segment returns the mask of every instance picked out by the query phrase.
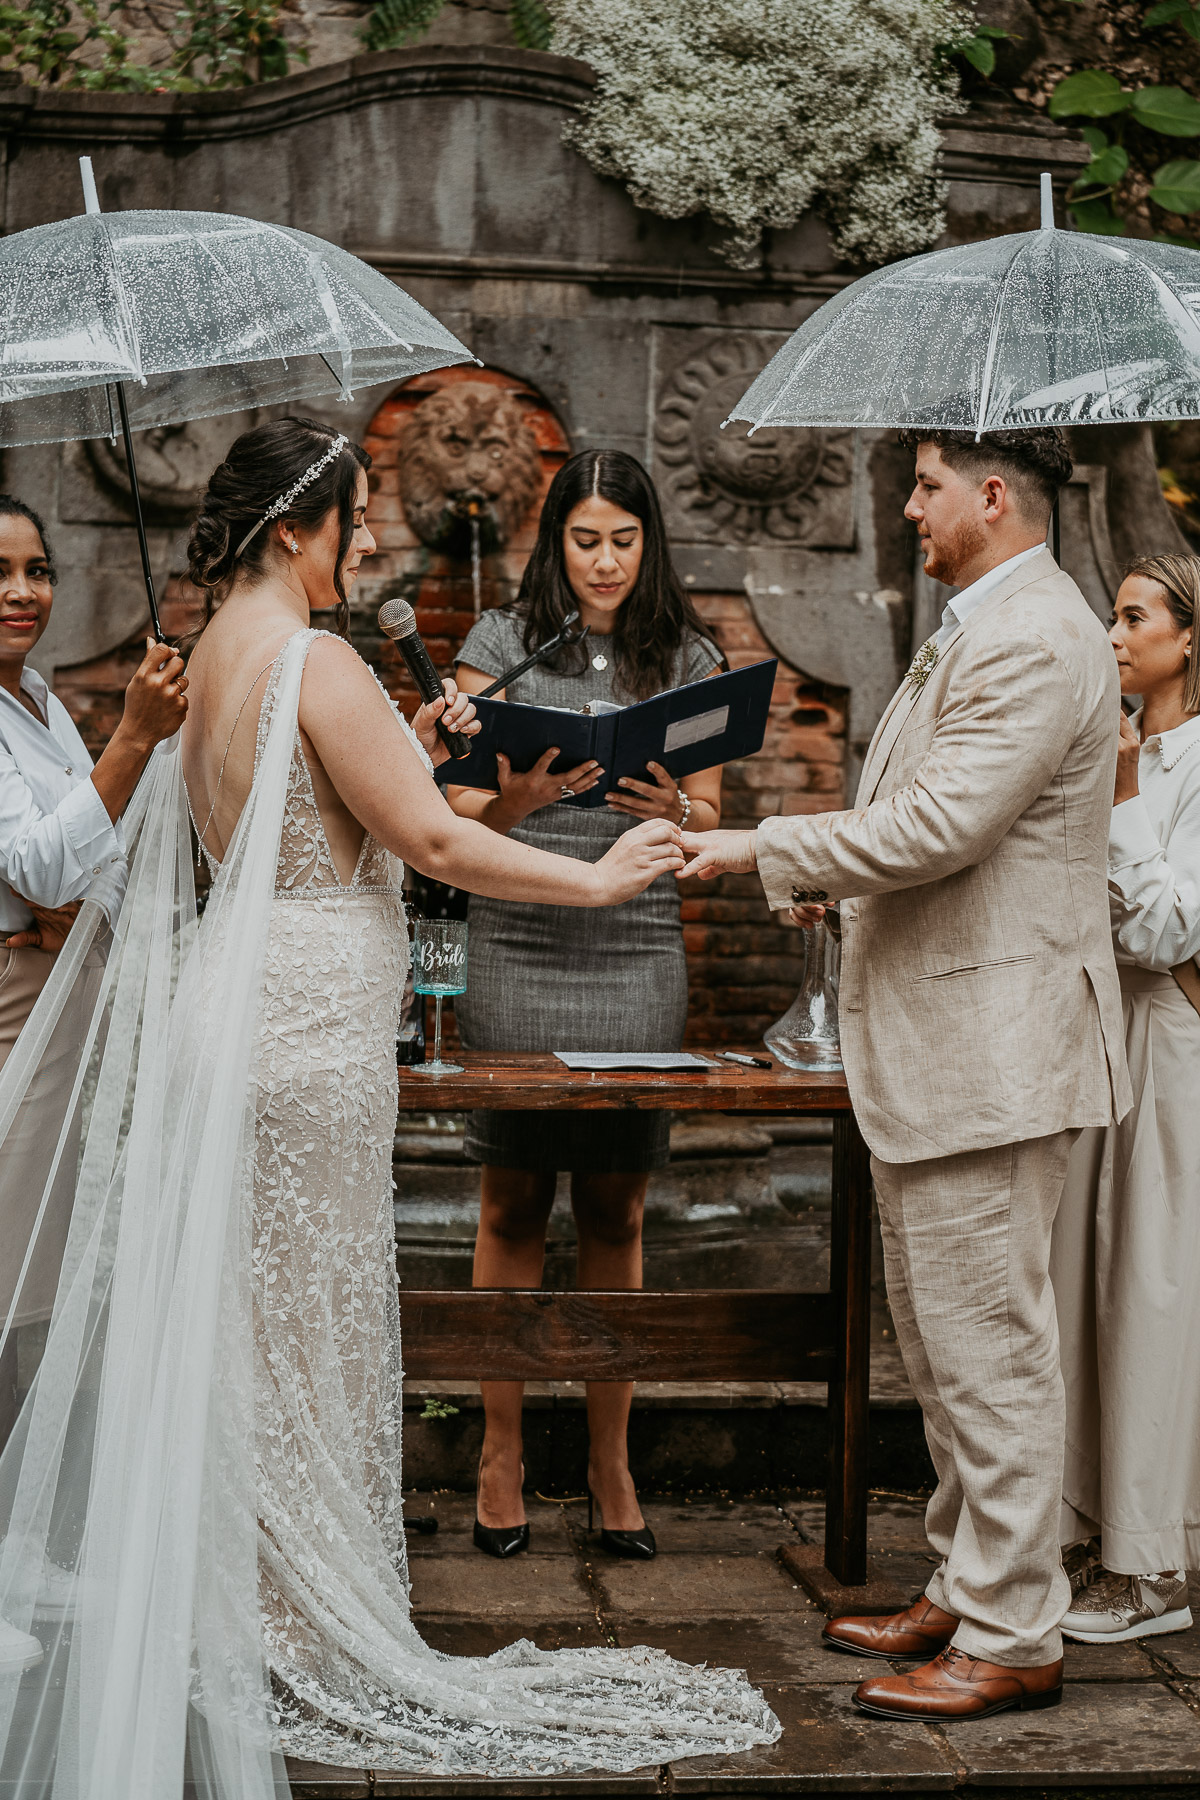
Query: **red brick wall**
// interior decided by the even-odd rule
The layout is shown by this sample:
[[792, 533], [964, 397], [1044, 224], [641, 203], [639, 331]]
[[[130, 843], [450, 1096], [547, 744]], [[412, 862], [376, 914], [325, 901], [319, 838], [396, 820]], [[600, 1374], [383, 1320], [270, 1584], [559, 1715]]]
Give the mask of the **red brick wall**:
[[[542, 497], [570, 446], [555, 416], [532, 388], [498, 371], [469, 369], [421, 377], [391, 395], [372, 421], [365, 441], [372, 455], [370, 522], [379, 547], [362, 587], [391, 589], [406, 576], [414, 583], [419, 627], [437, 665], [448, 669], [474, 618], [470, 573], [425, 550], [402, 515], [396, 468], [397, 439], [409, 413], [432, 388], [452, 379], [488, 380], [504, 386], [520, 402], [539, 441], [544, 473], [542, 493], [506, 551], [483, 561], [483, 606], [502, 604], [513, 597], [533, 543]], [[682, 906], [691, 995], [687, 1042], [697, 1045], [756, 1041], [793, 1000], [800, 978], [799, 936], [771, 919], [757, 877], [725, 877], [713, 884], [688, 883]], [[844, 805], [845, 694], [780, 663], [763, 750], [755, 757], [726, 766], [723, 785], [723, 824], [746, 827], [771, 814], [822, 811]], [[141, 655], [140, 639], [95, 662], [57, 671], [56, 690], [76, 720], [93, 755], [98, 754], [120, 718], [123, 690]], [[695, 604], [733, 668], [772, 655], [742, 594], [692, 593]], [[352, 618], [353, 639], [406, 711], [417, 704], [394, 646], [375, 630], [373, 599]], [[164, 630], [175, 639], [199, 617], [196, 596], [184, 581], [175, 578], [163, 599]]]
[[[689, 966], [690, 1005], [687, 1044], [754, 1043], [795, 997], [802, 973], [799, 933], [776, 923], [768, 910], [757, 875], [723, 877], [714, 883], [690, 882], [684, 887], [682, 913]], [[723, 826], [750, 827], [766, 816], [821, 811], [844, 806], [845, 692], [814, 681], [780, 661], [763, 748], [756, 756], [726, 765], [722, 787]], [[692, 598], [733, 668], [773, 655], [758, 629], [745, 595], [694, 593]]]

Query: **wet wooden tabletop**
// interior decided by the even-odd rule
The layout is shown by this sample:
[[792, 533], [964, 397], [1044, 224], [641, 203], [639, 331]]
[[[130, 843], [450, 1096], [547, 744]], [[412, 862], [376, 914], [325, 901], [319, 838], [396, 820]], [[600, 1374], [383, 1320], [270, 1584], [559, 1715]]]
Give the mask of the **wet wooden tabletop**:
[[[549, 1053], [491, 1053], [460, 1051], [452, 1059], [465, 1065], [462, 1075], [429, 1075], [418, 1067], [400, 1067], [400, 1110], [437, 1112], [486, 1108], [502, 1110], [567, 1110], [773, 1111], [830, 1114], [850, 1111], [851, 1105], [844, 1074], [791, 1071], [774, 1061], [767, 1071], [719, 1060], [714, 1051], [698, 1051], [712, 1066], [706, 1070], [573, 1072]], [[750, 1047], [747, 1054], [764, 1054]]]

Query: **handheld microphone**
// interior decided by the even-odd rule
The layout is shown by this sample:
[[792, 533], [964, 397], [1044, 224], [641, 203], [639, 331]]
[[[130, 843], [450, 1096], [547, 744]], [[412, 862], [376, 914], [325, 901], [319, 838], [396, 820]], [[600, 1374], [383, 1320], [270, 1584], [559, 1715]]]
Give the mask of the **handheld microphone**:
[[[441, 679], [418, 632], [415, 613], [411, 605], [399, 597], [385, 601], [378, 611], [379, 629], [396, 644], [423, 701], [428, 704], [443, 697], [444, 692]], [[446, 728], [440, 719], [435, 723], [438, 735], [453, 759], [462, 759], [470, 754], [471, 745], [467, 738]]]

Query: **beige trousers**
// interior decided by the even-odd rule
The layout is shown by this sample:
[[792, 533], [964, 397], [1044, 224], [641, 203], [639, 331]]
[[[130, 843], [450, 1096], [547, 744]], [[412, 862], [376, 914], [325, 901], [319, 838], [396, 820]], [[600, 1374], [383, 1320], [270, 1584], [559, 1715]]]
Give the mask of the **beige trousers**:
[[931, 1602], [961, 1620], [953, 1642], [973, 1656], [1011, 1667], [1038, 1667], [1061, 1656], [1059, 1625], [1070, 1603], [1069, 1583], [1062, 1570], [1058, 1534], [1063, 1458], [1064, 1402], [1054, 1298], [1049, 1278], [1050, 1244], [1074, 1130], [998, 1148], [903, 1164], [872, 1163], [881, 1225], [888, 1293], [902, 1356], [919, 1404], [939, 1483], [927, 1509], [926, 1534], [942, 1562], [925, 1589]]
[[[58, 1116], [42, 1111], [41, 1101], [54, 1101], [59, 1087], [52, 1067], [39, 1075], [4, 1144], [4, 1165], [0, 1172], [0, 1324], [7, 1314], [42, 1195], [47, 1131], [55, 1139], [62, 1122], [60, 1102]], [[33, 948], [10, 949], [0, 942], [0, 1070], [4, 1066], [55, 964], [55, 955]], [[51, 1314], [70, 1215], [69, 1191], [45, 1223], [22, 1295], [17, 1325], [48, 1319]], [[39, 1170], [37, 1179], [24, 1179], [21, 1172], [28, 1167]], [[73, 1166], [62, 1185], [73, 1192]]]

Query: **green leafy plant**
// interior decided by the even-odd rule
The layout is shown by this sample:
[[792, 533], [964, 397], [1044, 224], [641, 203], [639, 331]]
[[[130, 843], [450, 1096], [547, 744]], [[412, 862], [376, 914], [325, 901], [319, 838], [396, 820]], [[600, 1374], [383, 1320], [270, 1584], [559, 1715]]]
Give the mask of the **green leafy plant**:
[[[1094, 234], [1122, 235], [1127, 228], [1119, 203], [1119, 188], [1131, 171], [1149, 179], [1149, 201], [1170, 215], [1186, 218], [1200, 213], [1200, 160], [1174, 157], [1160, 163], [1154, 153], [1153, 138], [1180, 139], [1200, 137], [1200, 100], [1178, 85], [1125, 88], [1113, 72], [1093, 68], [1076, 71], [1058, 83], [1049, 100], [1049, 115], [1056, 119], [1086, 118], [1113, 121], [1106, 129], [1092, 124], [1080, 132], [1093, 155], [1071, 190], [1070, 209], [1076, 228]], [[1175, 23], [1200, 42], [1200, 0], [1162, 0], [1146, 13], [1143, 24], [1148, 30]], [[1156, 234], [1164, 240], [1192, 244], [1195, 240], [1164, 231]], [[1127, 141], [1127, 126], [1138, 128]]]
[[184, 0], [170, 33], [170, 55], [161, 67], [130, 61], [132, 42], [117, 23], [128, 7], [124, 0], [33, 0], [19, 6], [0, 0], [0, 57], [33, 84], [87, 89], [180, 91], [248, 85], [286, 75], [291, 59], [307, 63], [308, 49], [288, 42], [281, 27], [282, 0]]
[[373, 52], [403, 47], [417, 39], [432, 23], [442, 9], [445, 0], [379, 0], [360, 35], [365, 46]]
[[994, 73], [996, 60], [995, 42], [1013, 35], [1000, 27], [977, 24], [969, 34], [944, 46], [944, 53], [949, 57], [959, 56], [986, 79]]
[[550, 13], [541, 0], [512, 0], [510, 11], [510, 27], [516, 43], [523, 48], [548, 52], [552, 48], [553, 23]]
[[460, 1409], [450, 1403], [432, 1396], [426, 1396], [424, 1400], [424, 1407], [418, 1418], [424, 1420], [438, 1420], [458, 1415]]

